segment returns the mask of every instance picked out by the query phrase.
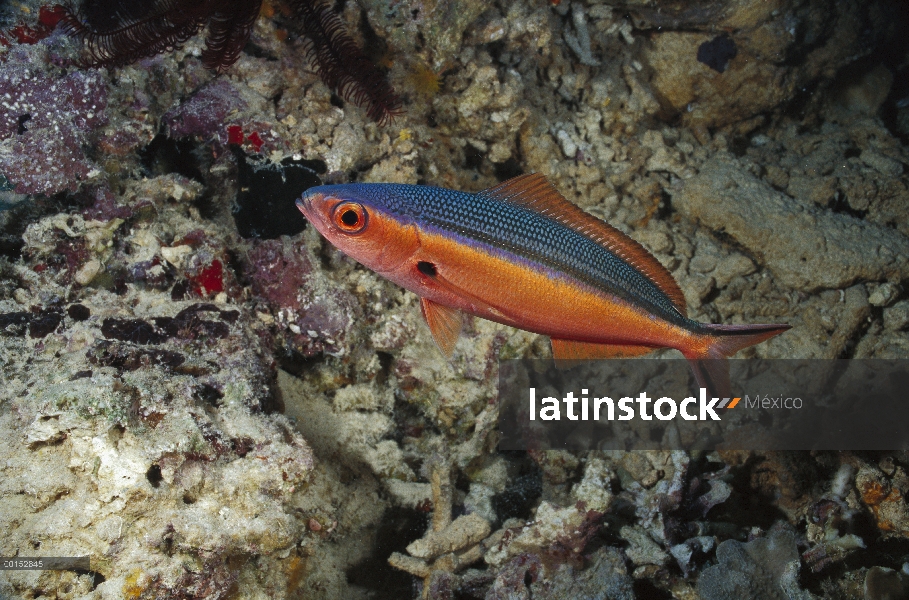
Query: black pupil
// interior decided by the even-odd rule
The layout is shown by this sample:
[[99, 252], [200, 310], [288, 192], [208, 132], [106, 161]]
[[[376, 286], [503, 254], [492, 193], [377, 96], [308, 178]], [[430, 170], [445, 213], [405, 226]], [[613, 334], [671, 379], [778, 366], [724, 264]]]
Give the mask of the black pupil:
[[343, 212], [341, 216], [341, 220], [343, 224], [349, 227], [352, 227], [357, 225], [359, 221], [359, 215], [353, 209], [348, 209]]

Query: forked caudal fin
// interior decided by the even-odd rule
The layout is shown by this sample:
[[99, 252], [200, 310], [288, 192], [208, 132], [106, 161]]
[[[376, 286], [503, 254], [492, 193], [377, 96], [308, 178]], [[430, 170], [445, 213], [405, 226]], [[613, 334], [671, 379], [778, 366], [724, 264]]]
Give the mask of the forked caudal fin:
[[745, 348], [762, 342], [791, 328], [788, 324], [728, 325], [705, 324], [702, 326], [710, 331], [707, 335], [708, 343], [706, 352], [700, 353], [683, 352], [688, 360], [699, 386], [705, 388], [712, 397], [726, 398], [731, 395], [729, 368], [727, 358]]

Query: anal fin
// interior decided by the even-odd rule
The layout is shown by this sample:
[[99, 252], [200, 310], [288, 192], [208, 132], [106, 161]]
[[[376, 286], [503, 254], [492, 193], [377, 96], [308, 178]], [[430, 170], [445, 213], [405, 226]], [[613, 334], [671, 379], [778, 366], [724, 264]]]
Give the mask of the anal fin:
[[616, 358], [630, 358], [645, 355], [653, 351], [653, 347], [635, 345], [604, 344], [552, 338], [551, 342], [553, 357], [556, 361], [577, 361]]
[[437, 345], [446, 357], [451, 356], [461, 331], [462, 323], [462, 316], [459, 310], [441, 305], [425, 298], [421, 298], [421, 307], [424, 318]]

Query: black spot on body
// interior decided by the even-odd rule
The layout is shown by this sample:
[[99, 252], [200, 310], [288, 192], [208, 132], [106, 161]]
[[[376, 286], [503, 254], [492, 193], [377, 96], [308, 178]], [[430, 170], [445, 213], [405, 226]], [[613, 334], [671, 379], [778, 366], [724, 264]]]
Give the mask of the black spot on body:
[[726, 69], [729, 63], [737, 54], [737, 48], [735, 43], [727, 34], [723, 34], [711, 40], [703, 43], [699, 46], [697, 54], [697, 60], [718, 72], [723, 73]]
[[433, 263], [425, 261], [419, 261], [417, 264], [417, 268], [419, 272], [425, 275], [430, 276], [436, 276], [437, 272], [436, 267]]

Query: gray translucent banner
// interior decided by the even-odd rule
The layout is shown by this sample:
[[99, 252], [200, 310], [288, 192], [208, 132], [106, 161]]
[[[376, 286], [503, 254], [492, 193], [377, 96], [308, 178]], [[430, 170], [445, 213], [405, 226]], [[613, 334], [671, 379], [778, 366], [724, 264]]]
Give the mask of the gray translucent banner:
[[582, 363], [568, 369], [559, 369], [549, 360], [501, 361], [499, 381], [499, 450], [539, 450], [555, 448], [617, 450], [651, 449], [720, 450], [909, 450], [909, 360], [777, 360], [745, 359], [729, 361], [731, 386], [730, 397], [719, 398], [698, 389], [687, 361], [680, 359], [617, 359]]

